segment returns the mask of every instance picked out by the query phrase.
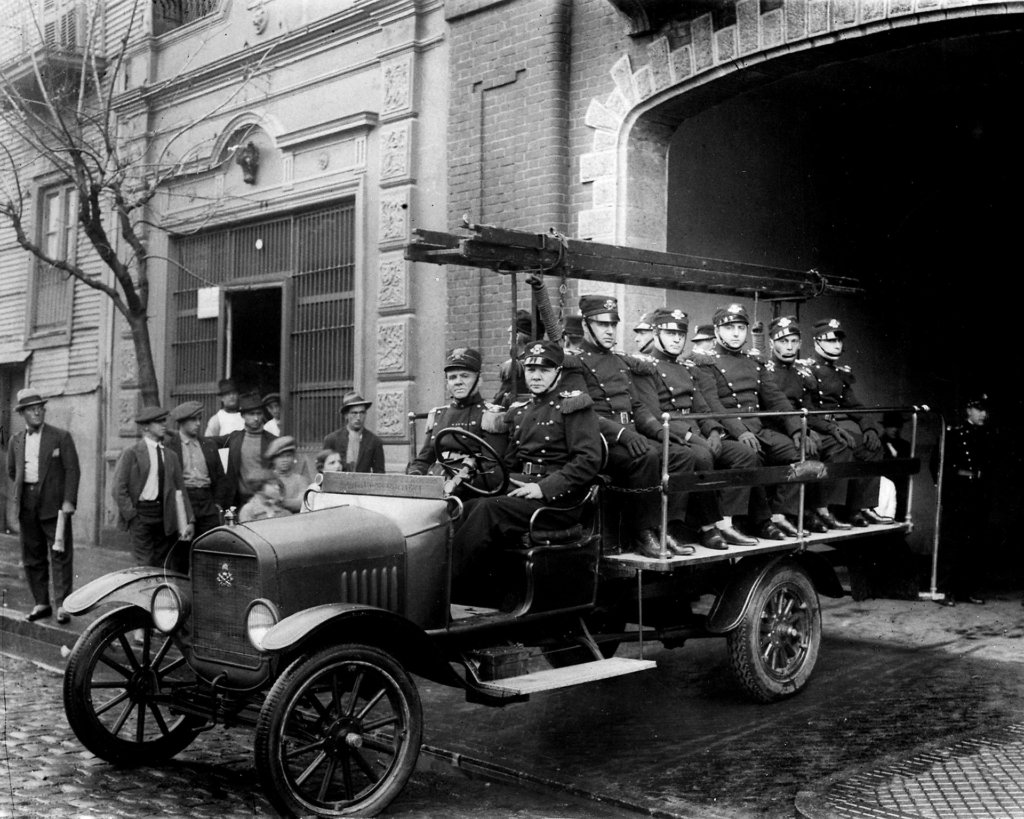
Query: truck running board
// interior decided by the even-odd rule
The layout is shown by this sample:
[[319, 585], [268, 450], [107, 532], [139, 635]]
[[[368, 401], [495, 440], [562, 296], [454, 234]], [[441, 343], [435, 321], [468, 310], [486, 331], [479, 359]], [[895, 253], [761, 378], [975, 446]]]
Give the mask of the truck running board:
[[547, 691], [651, 669], [657, 667], [654, 661], [623, 658], [609, 658], [556, 669], [548, 669], [519, 676], [479, 683], [480, 689], [514, 695], [526, 695]]

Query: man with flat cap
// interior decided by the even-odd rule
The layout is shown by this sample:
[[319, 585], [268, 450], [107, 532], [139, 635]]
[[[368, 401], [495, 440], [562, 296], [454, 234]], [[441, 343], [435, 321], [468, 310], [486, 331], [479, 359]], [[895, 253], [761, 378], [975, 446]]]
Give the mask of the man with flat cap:
[[[7, 450], [7, 470], [14, 489], [14, 504], [18, 511], [23, 564], [27, 581], [34, 600], [34, 606], [26, 619], [33, 621], [53, 615], [49, 589], [52, 568], [53, 602], [57, 607], [59, 624], [67, 624], [71, 618], [61, 607], [73, 584], [73, 542], [71, 516], [75, 513], [80, 476], [80, 467], [74, 441], [67, 431], [45, 423], [47, 402], [36, 389], [27, 388], [18, 391], [16, 409], [26, 428], [11, 438]], [[61, 547], [57, 526], [63, 520], [63, 543]]]
[[199, 434], [202, 425], [203, 405], [197, 401], [189, 401], [178, 405], [170, 412], [169, 419], [177, 424], [177, 430], [168, 434], [166, 441], [167, 449], [177, 455], [182, 467], [183, 481], [193, 510], [196, 538], [220, 524], [221, 512], [226, 506], [231, 493], [215, 442]]
[[[713, 319], [716, 342], [713, 353], [695, 353], [693, 359], [712, 379], [713, 386], [705, 395], [714, 411], [787, 412], [793, 408], [777, 385], [771, 372], [756, 355], [744, 352], [750, 322], [746, 308], [738, 303], [716, 308]], [[801, 424], [795, 416], [780, 418], [782, 432], [767, 425], [757, 415], [738, 418], [725, 418], [721, 420], [730, 438], [750, 448], [757, 453], [762, 464], [775, 465], [791, 464], [800, 460]], [[799, 485], [793, 484], [775, 488], [770, 508], [763, 487], [751, 487], [748, 517], [754, 533], [761, 538], [779, 540], [797, 535], [797, 530], [785, 517], [799, 514]]]
[[[406, 475], [426, 475], [434, 471], [430, 468], [435, 464], [434, 439], [435, 432], [450, 427], [458, 428], [482, 438], [493, 447], [499, 456], [503, 456], [507, 440], [505, 432], [504, 408], [484, 401], [479, 393], [478, 386], [482, 365], [482, 356], [476, 349], [459, 346], [448, 353], [444, 367], [445, 378], [448, 391], [452, 399], [448, 405], [432, 409], [427, 418], [425, 442], [417, 456], [406, 469]], [[450, 455], [459, 456], [461, 451], [454, 447]]]
[[269, 417], [264, 425], [264, 429], [273, 434], [279, 436], [282, 434], [281, 423], [281, 397], [279, 393], [269, 393], [263, 397], [263, 403], [265, 411]]
[[343, 427], [329, 434], [324, 440], [323, 449], [333, 449], [341, 454], [346, 472], [385, 473], [385, 459], [383, 445], [378, 436], [365, 427], [366, 415], [372, 402], [364, 399], [357, 392], [350, 392], [344, 396], [340, 412], [344, 423]]
[[[189, 569], [187, 550], [180, 549], [171, 554], [178, 540], [190, 541], [194, 531], [191, 504], [183, 481], [180, 462], [176, 454], [167, 450], [164, 444], [168, 411], [159, 407], [145, 407], [135, 419], [142, 432], [142, 439], [122, 452], [115, 468], [112, 490], [113, 498], [118, 508], [121, 522], [129, 530], [133, 556], [138, 566], [164, 567], [185, 572]], [[179, 493], [182, 500], [180, 508], [177, 500]]]
[[[453, 599], [460, 599], [461, 593], [475, 583], [490, 550], [500, 545], [517, 546], [520, 535], [527, 531], [533, 514], [543, 506], [570, 507], [580, 502], [597, 474], [601, 460], [598, 420], [593, 411], [591, 398], [584, 391], [567, 389], [562, 379], [565, 356], [559, 343], [545, 340], [530, 343], [521, 358], [531, 399], [514, 403], [505, 416], [509, 425], [509, 444], [505, 454], [505, 463], [512, 477], [512, 486], [507, 495], [480, 498], [466, 502], [464, 519], [455, 535], [453, 543]], [[566, 527], [578, 520], [583, 510], [545, 513], [542, 524], [546, 530]]]
[[[831, 414], [810, 416], [807, 424], [821, 436], [821, 450], [826, 458], [833, 458], [840, 450], [848, 449], [856, 461], [871, 462], [883, 459], [880, 419], [875, 415], [856, 411], [864, 407], [854, 390], [855, 377], [850, 366], [837, 363], [844, 350], [845, 333], [838, 319], [828, 318], [817, 322], [813, 328], [814, 356], [803, 374], [805, 382], [805, 407], [814, 410], [829, 410]], [[880, 516], [874, 511], [878, 503], [880, 478], [872, 477], [848, 480], [845, 494], [846, 522], [855, 527], [893, 523], [893, 519]]]
[[[771, 319], [768, 330], [770, 355], [766, 365], [794, 410], [803, 410], [805, 402], [806, 383], [810, 376], [809, 368], [813, 362], [809, 359], [798, 359], [802, 338], [801, 328], [795, 316], [784, 316]], [[837, 520], [829, 510], [829, 505], [841, 503], [845, 499], [846, 483], [841, 481], [806, 484], [804, 525], [806, 530], [817, 533], [824, 533], [831, 529], [850, 529], [850, 524]], [[821, 437], [810, 424], [805, 453], [810, 457], [817, 457], [826, 462], [850, 462], [854, 456], [848, 448], [837, 449], [833, 447], [826, 451], [822, 448]], [[776, 418], [767, 422], [781, 432], [786, 431]], [[788, 513], [788, 520], [795, 524], [795, 513]]]
[[248, 393], [240, 397], [239, 408], [245, 427], [229, 434], [220, 436], [215, 440], [218, 447], [227, 450], [227, 462], [225, 470], [226, 488], [223, 495], [226, 506], [240, 509], [254, 494], [253, 482], [262, 479], [264, 475], [264, 463], [267, 449], [277, 436], [264, 429], [265, 416], [262, 399], [255, 393]]

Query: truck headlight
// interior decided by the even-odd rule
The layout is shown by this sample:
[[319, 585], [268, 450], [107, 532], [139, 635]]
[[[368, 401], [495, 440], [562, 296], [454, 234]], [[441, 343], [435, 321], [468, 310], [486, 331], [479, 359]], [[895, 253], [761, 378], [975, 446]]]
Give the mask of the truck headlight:
[[170, 634], [177, 630], [180, 625], [189, 615], [189, 607], [178, 589], [174, 586], [165, 584], [156, 588], [151, 599], [150, 611], [153, 622], [157, 629], [166, 634]]
[[249, 606], [246, 616], [246, 628], [248, 638], [257, 650], [261, 650], [263, 638], [270, 629], [279, 622], [280, 616], [275, 606], [269, 601], [262, 599], [257, 599]]

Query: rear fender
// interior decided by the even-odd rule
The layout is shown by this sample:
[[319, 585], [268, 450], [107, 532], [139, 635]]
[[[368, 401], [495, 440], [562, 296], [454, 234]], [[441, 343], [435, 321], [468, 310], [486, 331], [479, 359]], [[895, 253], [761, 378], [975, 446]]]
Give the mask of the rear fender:
[[175, 586], [183, 595], [188, 596], [191, 590], [188, 575], [153, 567], [134, 567], [120, 571], [111, 573], [90, 582], [67, 597], [62, 606], [72, 615], [84, 614], [105, 603], [114, 603], [135, 605], [148, 611], [153, 592], [157, 587], [166, 584]]
[[845, 592], [830, 563], [818, 553], [804, 551], [800, 553], [772, 553], [761, 555], [754, 555], [741, 559], [732, 573], [726, 586], [716, 599], [708, 615], [705, 628], [712, 633], [723, 634], [738, 626], [754, 593], [763, 578], [781, 561], [789, 560], [798, 564], [808, 575], [818, 593], [830, 597], [843, 597]]
[[305, 653], [321, 646], [356, 642], [380, 648], [395, 656], [407, 671], [445, 685], [463, 687], [462, 679], [456, 675], [435, 644], [422, 630], [408, 620], [387, 610], [351, 603], [334, 603], [312, 607], [287, 617], [266, 632], [260, 650], [266, 653], [290, 655], [300, 652]]

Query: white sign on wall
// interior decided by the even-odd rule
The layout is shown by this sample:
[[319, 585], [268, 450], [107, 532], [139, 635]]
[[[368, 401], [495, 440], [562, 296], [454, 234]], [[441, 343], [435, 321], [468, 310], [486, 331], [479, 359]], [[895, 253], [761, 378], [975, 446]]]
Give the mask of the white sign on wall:
[[197, 319], [215, 319], [219, 317], [220, 294], [220, 287], [204, 287], [197, 290], [198, 297], [197, 314]]

